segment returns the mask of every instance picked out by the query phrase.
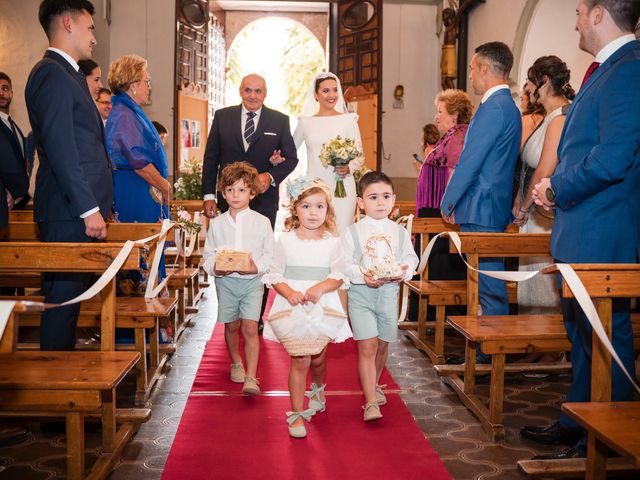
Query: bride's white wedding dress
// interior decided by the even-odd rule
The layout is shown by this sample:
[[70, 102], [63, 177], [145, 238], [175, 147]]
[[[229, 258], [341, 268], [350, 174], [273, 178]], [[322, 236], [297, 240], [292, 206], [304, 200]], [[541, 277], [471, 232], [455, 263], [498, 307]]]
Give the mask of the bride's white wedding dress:
[[[357, 114], [347, 113], [338, 115], [324, 116], [299, 116], [299, 122], [293, 136], [295, 144], [298, 149], [304, 143], [307, 150], [307, 175], [320, 178], [328, 185], [331, 191], [335, 192], [336, 176], [333, 166], [324, 167], [319, 158], [322, 146], [339, 135], [343, 138], [353, 138], [359, 150], [362, 151], [362, 143], [357, 121]], [[335, 209], [338, 234], [343, 233], [354, 221], [356, 205], [356, 186], [352, 173], [362, 166], [363, 158], [349, 162], [350, 173], [343, 180], [347, 196], [343, 198], [334, 198], [332, 203]]]

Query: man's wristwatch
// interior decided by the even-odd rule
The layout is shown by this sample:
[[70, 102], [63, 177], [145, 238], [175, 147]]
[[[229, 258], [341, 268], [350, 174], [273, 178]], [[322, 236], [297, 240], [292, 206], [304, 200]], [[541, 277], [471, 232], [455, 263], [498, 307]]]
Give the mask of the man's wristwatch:
[[555, 203], [555, 200], [556, 196], [555, 192], [551, 186], [550, 186], [546, 188], [545, 195], [547, 199], [550, 203]]

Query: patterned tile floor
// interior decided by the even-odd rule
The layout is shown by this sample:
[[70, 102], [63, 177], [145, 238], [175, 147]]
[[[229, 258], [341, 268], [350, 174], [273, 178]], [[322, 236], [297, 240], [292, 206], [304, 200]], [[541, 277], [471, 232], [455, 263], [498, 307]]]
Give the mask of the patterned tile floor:
[[[391, 347], [388, 367], [402, 390], [401, 395], [419, 426], [440, 456], [455, 480], [499, 478], [505, 480], [525, 478], [517, 471], [516, 461], [553, 448], [542, 450], [536, 445], [521, 439], [518, 434], [519, 427], [526, 424], [545, 424], [555, 418], [568, 385], [569, 376], [557, 376], [544, 379], [531, 379], [516, 375], [508, 378], [505, 388], [505, 411], [506, 441], [502, 443], [490, 443], [474, 416], [462, 405], [453, 391], [439, 380], [426, 356], [414, 348], [412, 343], [400, 333], [397, 340]], [[144, 480], [159, 479], [179, 423], [205, 345], [211, 334], [215, 319], [215, 294], [208, 292], [191, 327], [183, 334], [176, 354], [170, 359], [168, 368], [151, 397], [152, 416], [127, 446], [119, 465], [111, 475], [110, 480]], [[43, 434], [38, 423], [28, 423], [32, 433], [28, 441], [14, 447], [0, 449], [0, 480], [40, 480], [64, 478], [65, 444], [63, 434]], [[91, 464], [98, 453], [99, 433], [87, 433], [87, 464]], [[119, 392], [120, 396], [131, 398], [132, 378], [128, 378]], [[489, 386], [479, 385], [480, 391], [487, 391]]]

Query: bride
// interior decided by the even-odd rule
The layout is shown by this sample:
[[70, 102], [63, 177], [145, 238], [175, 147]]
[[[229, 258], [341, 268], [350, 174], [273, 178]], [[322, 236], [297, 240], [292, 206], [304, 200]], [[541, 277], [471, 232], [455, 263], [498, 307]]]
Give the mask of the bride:
[[299, 117], [299, 123], [293, 135], [296, 148], [300, 148], [304, 141], [307, 151], [307, 175], [321, 178], [334, 192], [337, 176], [343, 179], [347, 197], [341, 198], [334, 198], [332, 202], [335, 210], [338, 234], [344, 232], [354, 221], [356, 202], [356, 187], [353, 174], [363, 163], [363, 157], [351, 161], [348, 166], [340, 167], [326, 167], [321, 163], [319, 156], [322, 146], [337, 136], [354, 139], [358, 149], [362, 152], [362, 144], [357, 122], [358, 118], [357, 114], [347, 113], [346, 106], [338, 77], [332, 73], [321, 72], [315, 76], [310, 87], [306, 103], [303, 107], [303, 115]]

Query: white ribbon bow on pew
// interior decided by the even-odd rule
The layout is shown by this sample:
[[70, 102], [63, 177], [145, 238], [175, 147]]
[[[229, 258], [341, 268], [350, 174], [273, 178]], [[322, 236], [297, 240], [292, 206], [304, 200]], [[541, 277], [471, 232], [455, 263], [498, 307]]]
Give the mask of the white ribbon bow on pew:
[[[566, 282], [578, 303], [584, 312], [595, 333], [636, 390], [640, 394], [640, 387], [633, 376], [628, 372], [612, 345], [605, 331], [596, 309], [585, 287], [572, 267], [568, 264], [550, 264], [555, 265]], [[431, 252], [437, 239], [441, 237], [449, 237], [456, 248], [460, 256], [469, 269], [475, 270], [479, 273], [496, 279], [513, 282], [520, 282], [525, 281], [539, 274], [541, 270], [533, 271], [485, 271], [477, 269], [468, 264], [464, 256], [461, 252], [461, 241], [459, 235], [454, 231], [440, 233], [431, 239], [424, 251], [416, 273], [421, 276], [428, 263]], [[405, 318], [408, 305], [408, 289], [404, 287], [400, 317]]]

